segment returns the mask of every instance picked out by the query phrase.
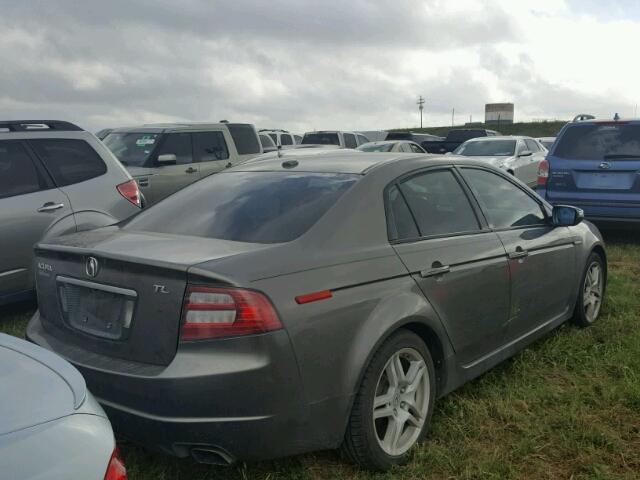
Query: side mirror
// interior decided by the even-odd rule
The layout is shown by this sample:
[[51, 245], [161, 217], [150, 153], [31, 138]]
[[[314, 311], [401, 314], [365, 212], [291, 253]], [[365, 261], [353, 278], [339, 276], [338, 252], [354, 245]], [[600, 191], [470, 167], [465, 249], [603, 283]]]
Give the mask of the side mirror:
[[517, 156], [522, 157], [530, 156], [534, 153], [532, 151], [528, 150], [524, 150]]
[[175, 154], [162, 154], [157, 157], [156, 163], [160, 166], [175, 165], [177, 162], [177, 158]]
[[584, 212], [580, 209], [572, 206], [562, 205], [557, 205], [553, 207], [552, 215], [553, 225], [556, 226], [573, 226], [578, 224], [584, 220]]

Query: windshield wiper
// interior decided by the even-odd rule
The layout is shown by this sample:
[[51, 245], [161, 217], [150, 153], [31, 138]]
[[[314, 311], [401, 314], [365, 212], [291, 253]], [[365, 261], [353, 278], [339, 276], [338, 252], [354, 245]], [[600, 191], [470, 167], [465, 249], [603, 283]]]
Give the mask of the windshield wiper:
[[607, 160], [608, 159], [615, 159], [636, 158], [640, 158], [640, 155], [634, 154], [607, 154], [603, 156], [603, 159]]

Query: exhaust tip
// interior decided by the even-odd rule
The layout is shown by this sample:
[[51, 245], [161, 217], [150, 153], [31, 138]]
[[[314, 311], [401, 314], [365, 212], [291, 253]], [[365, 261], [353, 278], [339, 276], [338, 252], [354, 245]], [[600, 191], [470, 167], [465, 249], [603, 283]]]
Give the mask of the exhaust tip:
[[197, 447], [191, 449], [190, 452], [192, 457], [196, 462], [205, 464], [223, 466], [229, 466], [235, 463], [235, 459], [225, 451], [216, 447]]

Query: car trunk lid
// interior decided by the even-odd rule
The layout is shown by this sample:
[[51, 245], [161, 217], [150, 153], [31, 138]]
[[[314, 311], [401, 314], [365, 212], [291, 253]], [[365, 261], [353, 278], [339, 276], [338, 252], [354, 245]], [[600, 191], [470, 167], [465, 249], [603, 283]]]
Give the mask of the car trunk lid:
[[[209, 260], [225, 258], [260, 248], [253, 244], [175, 235], [124, 231], [117, 227], [109, 227], [89, 232], [85, 232], [56, 239], [55, 244], [39, 244], [36, 251], [38, 303], [43, 326], [47, 331], [67, 343], [81, 347], [94, 353], [133, 361], [166, 366], [175, 356], [178, 342], [182, 307], [189, 267]], [[210, 278], [211, 283], [224, 284], [234, 283], [232, 278]]]

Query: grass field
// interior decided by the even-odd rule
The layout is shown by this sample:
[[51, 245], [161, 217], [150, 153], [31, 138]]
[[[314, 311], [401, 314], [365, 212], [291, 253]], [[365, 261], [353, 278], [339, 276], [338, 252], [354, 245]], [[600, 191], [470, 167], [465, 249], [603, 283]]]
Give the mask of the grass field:
[[[344, 461], [334, 452], [324, 452], [277, 461], [220, 468], [198, 465], [190, 460], [179, 460], [151, 453], [130, 445], [121, 446], [131, 480], [265, 479], [439, 479], [640, 479], [640, 234], [623, 235], [607, 235], [609, 251], [609, 281], [606, 299], [600, 321], [593, 327], [581, 330], [567, 324], [510, 360], [437, 403], [431, 432], [426, 442], [418, 448], [410, 464], [386, 474], [374, 475], [358, 470]], [[0, 330], [20, 337], [33, 310], [33, 305], [20, 305], [0, 311]]]

